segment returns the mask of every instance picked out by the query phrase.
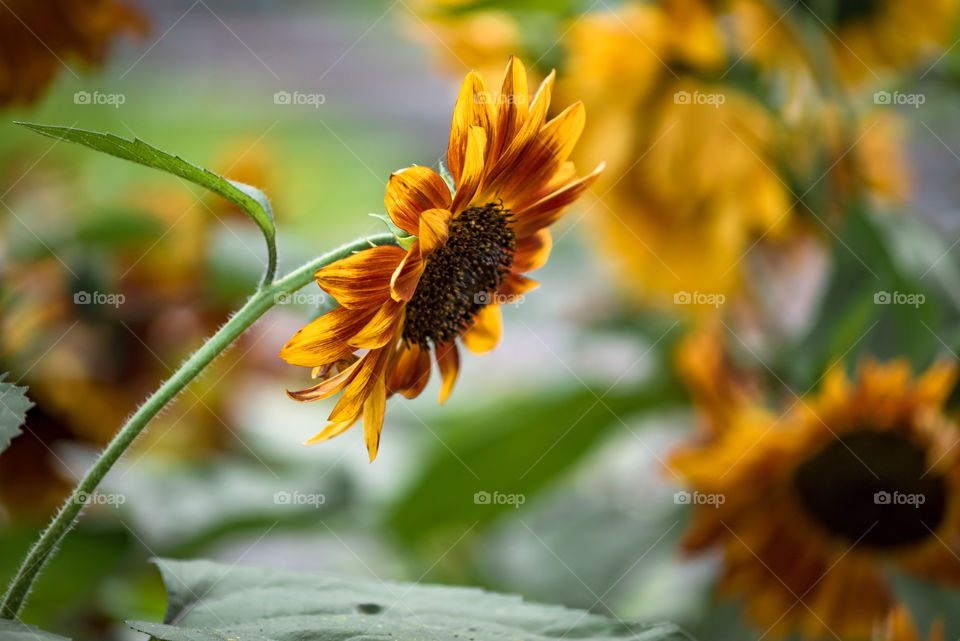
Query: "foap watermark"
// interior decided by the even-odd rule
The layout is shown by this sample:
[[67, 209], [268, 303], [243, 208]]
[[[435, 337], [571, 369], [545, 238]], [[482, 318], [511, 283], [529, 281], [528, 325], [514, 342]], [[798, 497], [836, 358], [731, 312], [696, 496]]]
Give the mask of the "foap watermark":
[[520, 304], [524, 302], [524, 295], [513, 295], [494, 292], [480, 292], [474, 295], [474, 301], [476, 304], [483, 305], [495, 304], [499, 305]]
[[884, 491], [879, 491], [874, 494], [874, 504], [879, 505], [906, 505], [915, 507], [919, 507], [925, 503], [926, 498], [924, 494], [918, 493], [905, 493], [897, 491], [892, 492]]
[[90, 292], [84, 291], [79, 291], [74, 294], [73, 300], [75, 305], [109, 305], [118, 308], [125, 303], [125, 296], [122, 294], [106, 293], [97, 291]]
[[118, 493], [106, 493], [96, 492], [90, 493], [82, 491], [78, 491], [73, 497], [73, 501], [78, 504], [85, 505], [103, 505], [116, 506], [123, 505], [126, 501], [126, 495]]
[[525, 104], [528, 99], [526, 95], [522, 94], [504, 94], [496, 92], [481, 91], [475, 93], [475, 102], [479, 104]]
[[326, 498], [324, 494], [320, 493], [306, 493], [298, 491], [288, 492], [290, 491], [279, 491], [274, 494], [273, 499], [274, 504], [281, 505], [304, 506], [310, 506], [317, 508], [326, 503]]
[[126, 102], [126, 98], [124, 94], [120, 93], [106, 93], [98, 91], [89, 92], [81, 90], [76, 92], [73, 97], [74, 104], [81, 105], [106, 105], [118, 108]]
[[525, 503], [525, 495], [521, 494], [507, 494], [496, 491], [491, 493], [486, 491], [479, 491], [474, 494], [473, 498], [474, 504], [481, 505], [511, 505], [515, 508], [518, 508]]
[[698, 491], [691, 492], [682, 490], [674, 493], [674, 503], [678, 505], [709, 505], [717, 508], [725, 503], [725, 495], [718, 493], [702, 493]]
[[907, 293], [896, 291], [892, 292], [884, 291], [877, 291], [874, 295], [874, 303], [878, 305], [909, 305], [918, 308], [925, 303], [926, 296], [921, 293]]
[[325, 95], [321, 93], [313, 93], [297, 91], [290, 92], [288, 91], [279, 91], [274, 93], [273, 102], [277, 105], [306, 105], [318, 108], [325, 103]]
[[681, 90], [674, 93], [674, 103], [678, 105], [708, 105], [716, 108], [725, 103], [726, 99], [725, 94], [719, 92], [713, 93], [709, 93], [697, 91], [691, 92]]
[[890, 92], [881, 90], [874, 93], [873, 98], [874, 104], [881, 105], [903, 105], [912, 106], [918, 108], [925, 103], [926, 99], [925, 94], [921, 93], [905, 93], [898, 91]]
[[707, 293], [696, 291], [692, 292], [682, 291], [674, 293], [674, 304], [679, 305], [706, 305], [718, 308], [725, 303], [725, 295], [718, 293]]
[[321, 293], [310, 293], [300, 291], [296, 292], [275, 294], [274, 301], [275, 305], [306, 305], [310, 306], [323, 304], [329, 300], [329, 296]]

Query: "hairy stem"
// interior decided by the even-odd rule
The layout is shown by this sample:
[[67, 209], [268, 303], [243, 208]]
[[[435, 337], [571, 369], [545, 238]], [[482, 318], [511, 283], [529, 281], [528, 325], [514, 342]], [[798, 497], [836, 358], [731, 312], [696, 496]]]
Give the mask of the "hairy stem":
[[305, 264], [258, 290], [208, 341], [189, 357], [171, 377], [161, 385], [131, 417], [104, 450], [30, 550], [18, 570], [0, 604], [0, 618], [14, 619], [18, 616], [39, 574], [65, 536], [76, 522], [84, 506], [83, 496], [93, 494], [105, 476], [155, 416], [226, 348], [277, 302], [278, 297], [295, 292], [310, 282], [317, 270], [355, 252], [371, 246], [397, 244], [393, 234], [387, 233], [353, 242], [325, 254]]

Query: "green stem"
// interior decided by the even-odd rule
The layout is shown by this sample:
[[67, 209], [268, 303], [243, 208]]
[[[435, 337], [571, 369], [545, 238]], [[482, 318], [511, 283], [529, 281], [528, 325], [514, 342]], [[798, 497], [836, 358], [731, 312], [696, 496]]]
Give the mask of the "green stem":
[[105, 476], [153, 418], [209, 364], [283, 296], [295, 292], [310, 282], [317, 270], [355, 252], [372, 246], [397, 244], [393, 234], [386, 233], [353, 242], [314, 259], [268, 285], [261, 287], [208, 341], [189, 357], [171, 377], [136, 411], [112, 440], [32, 547], [17, 572], [0, 605], [0, 618], [14, 619], [18, 616], [39, 574], [59, 544], [76, 522], [84, 505], [81, 497], [93, 494]]

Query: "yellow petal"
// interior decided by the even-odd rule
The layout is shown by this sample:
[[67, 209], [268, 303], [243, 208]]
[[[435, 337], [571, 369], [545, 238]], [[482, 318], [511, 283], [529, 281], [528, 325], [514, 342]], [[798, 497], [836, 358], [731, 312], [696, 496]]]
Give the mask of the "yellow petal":
[[311, 445], [328, 440], [342, 433], [354, 425], [358, 419], [357, 418], [347, 421], [329, 423], [321, 432], [304, 442], [304, 445]]
[[377, 456], [385, 412], [386, 394], [382, 373], [374, 384], [369, 396], [364, 403], [363, 410], [363, 434], [369, 457], [369, 461], [373, 462]]
[[484, 169], [484, 155], [487, 142], [486, 132], [481, 127], [471, 127], [468, 133], [464, 162], [460, 178], [453, 201], [452, 210], [455, 215], [468, 206], [474, 197], [480, 186]]
[[381, 348], [367, 352], [361, 359], [360, 368], [353, 381], [349, 384], [328, 418], [331, 421], [336, 422], [352, 420], [361, 414], [364, 403], [371, 393], [379, 378], [381, 378], [386, 360], [387, 349]]
[[347, 342], [350, 346], [360, 349], [372, 349], [382, 347], [395, 338], [403, 315], [403, 303], [395, 301], [391, 299], [380, 307], [368, 323]]
[[478, 312], [474, 320], [474, 324], [463, 334], [462, 339], [467, 349], [476, 354], [485, 353], [495, 348], [501, 339], [503, 327], [501, 310], [498, 304], [489, 304]]
[[348, 343], [349, 339], [362, 329], [376, 313], [376, 309], [354, 310], [343, 307], [338, 307], [310, 323], [295, 334], [281, 350], [279, 356], [290, 364], [307, 367], [322, 366], [349, 356], [354, 350]]
[[516, 56], [512, 56], [508, 62], [496, 107], [497, 111], [496, 122], [497, 139], [489, 141], [493, 155], [506, 148], [528, 116], [529, 108], [528, 102], [527, 75], [523, 64]]

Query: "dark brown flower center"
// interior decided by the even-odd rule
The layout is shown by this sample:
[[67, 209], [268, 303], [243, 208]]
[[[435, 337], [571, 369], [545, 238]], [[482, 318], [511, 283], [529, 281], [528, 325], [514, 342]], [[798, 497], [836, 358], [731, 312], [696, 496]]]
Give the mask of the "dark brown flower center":
[[943, 519], [946, 510], [947, 488], [943, 478], [927, 468], [926, 451], [911, 439], [895, 433], [863, 430], [836, 439], [798, 467], [794, 476], [794, 481], [804, 507], [817, 521], [833, 534], [848, 541], [877, 548], [894, 548], [919, 542], [931, 536]]
[[502, 283], [512, 263], [516, 243], [515, 235], [509, 223], [509, 211], [497, 203], [490, 203], [481, 207], [472, 207], [462, 212], [451, 221], [447, 243], [430, 254], [412, 299], [407, 305], [402, 337], [408, 342], [427, 348], [449, 342], [471, 325], [476, 314], [492, 300], [492, 295]]

